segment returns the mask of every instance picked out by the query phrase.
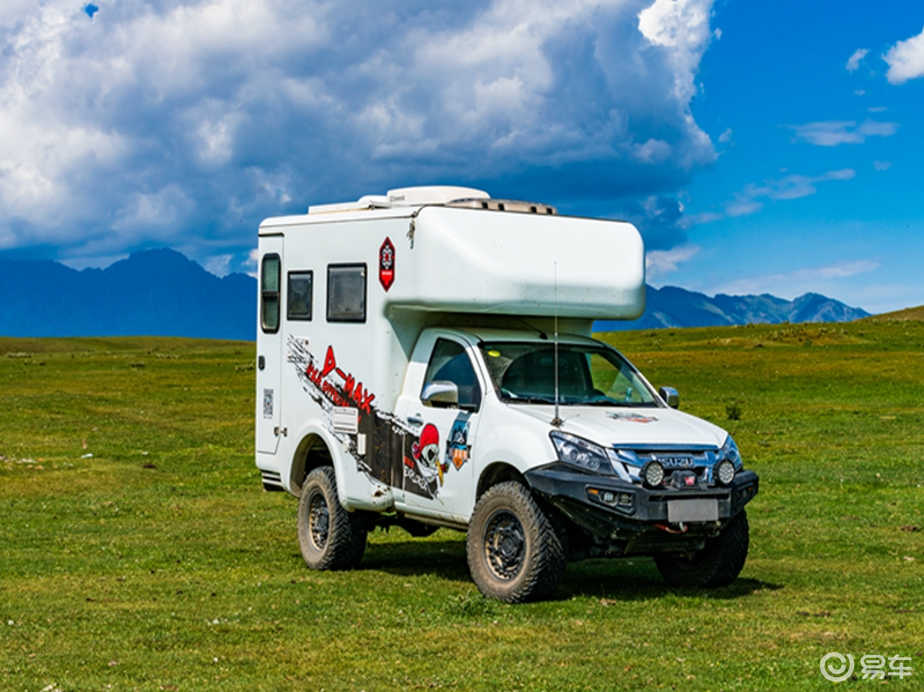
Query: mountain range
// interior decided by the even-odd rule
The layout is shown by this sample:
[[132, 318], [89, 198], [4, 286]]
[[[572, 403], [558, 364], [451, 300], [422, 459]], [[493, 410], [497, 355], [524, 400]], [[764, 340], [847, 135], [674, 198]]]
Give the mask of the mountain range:
[[[169, 336], [254, 340], [256, 327], [256, 279], [236, 272], [220, 279], [174, 250], [160, 249], [137, 252], [105, 269], [86, 269], [79, 271], [53, 261], [0, 260], [0, 336], [111, 336], [134, 335]], [[627, 322], [598, 321], [598, 331], [764, 323], [849, 321], [869, 316], [866, 312], [821, 295], [809, 293], [790, 301], [768, 295], [750, 296], [706, 295], [674, 287], [646, 287], [647, 311], [640, 319]]]
[[256, 280], [248, 275], [237, 273], [219, 278], [178, 252], [167, 249], [141, 251], [104, 269], [75, 270], [55, 261], [0, 260], [0, 336], [117, 336], [128, 335], [179, 336], [254, 340], [256, 327]]
[[736, 325], [755, 323], [847, 322], [870, 316], [867, 312], [816, 293], [807, 293], [790, 301], [767, 294], [736, 296], [719, 294], [711, 298], [704, 294], [668, 286], [659, 289], [646, 285], [646, 309], [641, 318], [631, 321], [602, 321], [597, 323], [596, 328], [601, 331], [616, 331], [636, 329], [650, 329], [670, 327], [698, 327]]

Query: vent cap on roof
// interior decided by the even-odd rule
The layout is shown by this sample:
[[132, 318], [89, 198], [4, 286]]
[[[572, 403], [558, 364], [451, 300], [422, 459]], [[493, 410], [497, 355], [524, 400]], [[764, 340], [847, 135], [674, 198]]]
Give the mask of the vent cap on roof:
[[472, 188], [455, 186], [419, 186], [393, 189], [388, 191], [386, 197], [388, 204], [394, 206], [413, 206], [427, 204], [445, 204], [461, 200], [478, 199], [489, 199], [490, 195], [484, 191]]

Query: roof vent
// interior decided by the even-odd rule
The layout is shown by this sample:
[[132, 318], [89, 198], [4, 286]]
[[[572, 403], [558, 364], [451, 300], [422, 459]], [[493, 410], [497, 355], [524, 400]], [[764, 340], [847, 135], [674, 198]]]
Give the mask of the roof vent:
[[414, 206], [428, 204], [448, 204], [459, 200], [486, 199], [491, 198], [487, 192], [472, 188], [453, 186], [422, 186], [392, 189], [387, 192], [386, 197], [388, 204], [394, 206]]

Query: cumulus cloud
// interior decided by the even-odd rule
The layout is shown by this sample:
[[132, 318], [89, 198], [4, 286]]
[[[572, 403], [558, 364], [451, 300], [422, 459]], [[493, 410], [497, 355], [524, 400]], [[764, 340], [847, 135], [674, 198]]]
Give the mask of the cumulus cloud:
[[889, 122], [878, 122], [869, 119], [859, 124], [855, 121], [829, 121], [813, 122], [802, 125], [788, 126], [796, 132], [796, 138], [815, 145], [832, 147], [842, 144], [861, 144], [870, 136], [890, 136], [896, 133], [898, 128], [897, 123]]
[[883, 58], [888, 65], [887, 78], [891, 84], [899, 85], [909, 80], [924, 76], [924, 30], [922, 33], [903, 41], [899, 41], [886, 52]]
[[849, 72], [853, 72], [857, 70], [861, 62], [870, 51], [867, 49], [858, 49], [851, 55], [846, 64], [846, 68]]
[[358, 0], [125, 0], [90, 11], [66, 0], [7, 0], [0, 11], [0, 131], [0, 215], [6, 219], [0, 239], [5, 247], [56, 246], [59, 257], [108, 256], [147, 245], [169, 244], [182, 237], [196, 259], [215, 258], [213, 267], [241, 268], [261, 217], [303, 211], [309, 204], [351, 199], [403, 185], [451, 182], [481, 186], [498, 196], [539, 197], [560, 205], [603, 204], [669, 194], [688, 181], [692, 171], [715, 160], [715, 149], [690, 112], [699, 62], [713, 37], [708, 24], [713, 0], [478, 0], [472, 2], [384, 0], [369, 17], [369, 4]]

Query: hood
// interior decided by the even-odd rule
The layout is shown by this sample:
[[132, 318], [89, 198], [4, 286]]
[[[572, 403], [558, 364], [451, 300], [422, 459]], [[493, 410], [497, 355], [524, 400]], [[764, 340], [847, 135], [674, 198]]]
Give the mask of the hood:
[[[726, 431], [712, 424], [688, 414], [669, 408], [637, 408], [561, 406], [558, 412], [563, 421], [561, 430], [604, 446], [610, 446], [630, 448], [640, 446], [667, 446], [673, 448], [688, 446], [721, 448], [727, 437]], [[534, 418], [549, 422], [554, 418], [554, 406], [520, 405], [509, 405], [514, 408]]]

